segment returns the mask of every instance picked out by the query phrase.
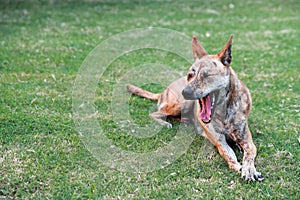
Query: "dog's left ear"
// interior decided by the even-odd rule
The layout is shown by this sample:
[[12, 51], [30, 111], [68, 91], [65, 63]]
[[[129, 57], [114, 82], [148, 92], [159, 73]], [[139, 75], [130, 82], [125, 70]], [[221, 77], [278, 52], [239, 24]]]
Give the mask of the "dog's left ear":
[[220, 60], [223, 64], [224, 65], [228, 67], [228, 65], [229, 67], [232, 60], [231, 50], [232, 46], [232, 35], [231, 35], [225, 46], [223, 48], [217, 55], [220, 59]]
[[200, 42], [195, 35], [194, 37], [193, 35], [192, 45], [192, 49], [193, 55], [195, 62], [197, 59], [201, 59], [203, 57], [207, 55], [207, 53], [204, 49]]

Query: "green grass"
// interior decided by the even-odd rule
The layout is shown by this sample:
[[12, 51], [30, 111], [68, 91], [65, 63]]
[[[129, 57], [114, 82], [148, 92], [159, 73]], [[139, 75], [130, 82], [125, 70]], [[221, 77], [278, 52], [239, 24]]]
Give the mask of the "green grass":
[[[0, 199], [179, 199], [300, 199], [299, 185], [300, 181], [300, 145], [298, 141], [300, 134], [300, 71], [299, 46], [300, 31], [299, 16], [300, 4], [297, 0], [247, 1], [177, 1], [173, 2], [149, 1], [57, 1], [36, 0], [24, 1], [1, 0], [0, 8]], [[238, 174], [228, 169], [224, 160], [210, 144], [200, 136], [196, 136], [186, 153], [165, 168], [151, 172], [138, 174], [113, 170], [99, 162], [90, 154], [81, 141], [73, 122], [72, 103], [72, 91], [77, 72], [85, 57], [101, 42], [113, 35], [133, 28], [144, 28], [150, 26], [172, 29], [190, 36], [197, 35], [208, 52], [215, 53], [224, 45], [230, 34], [234, 34], [232, 67], [252, 91], [253, 107], [249, 121], [254, 141], [258, 149], [257, 168], [265, 177], [264, 183], [245, 183]], [[99, 119], [106, 134], [114, 143], [124, 149], [140, 152], [152, 151], [172, 141], [177, 124], [174, 129], [163, 129], [156, 135], [149, 138], [139, 139], [120, 131], [113, 119], [111, 107], [111, 92], [124, 73], [144, 63], [158, 63], [167, 65], [182, 74], [186, 73], [188, 63], [175, 55], [157, 50], [146, 49], [126, 54], [113, 62], [107, 69], [100, 80], [95, 104], [98, 110]], [[148, 117], [149, 109], [154, 107], [156, 103], [132, 96], [130, 102], [131, 116], [135, 122], [143, 126], [152, 122]], [[164, 87], [160, 85], [147, 85], [147, 89], [158, 91]]]

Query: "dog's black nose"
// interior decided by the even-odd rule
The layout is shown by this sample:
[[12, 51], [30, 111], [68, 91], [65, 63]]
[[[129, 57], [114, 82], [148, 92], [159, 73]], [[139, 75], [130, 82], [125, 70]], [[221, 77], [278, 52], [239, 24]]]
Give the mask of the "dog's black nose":
[[193, 100], [194, 98], [194, 93], [192, 89], [190, 88], [186, 88], [182, 90], [182, 94], [185, 99], [189, 100]]

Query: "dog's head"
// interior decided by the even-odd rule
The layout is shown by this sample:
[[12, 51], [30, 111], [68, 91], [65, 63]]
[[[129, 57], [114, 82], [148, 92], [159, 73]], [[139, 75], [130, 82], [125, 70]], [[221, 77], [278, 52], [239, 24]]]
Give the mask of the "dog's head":
[[213, 112], [214, 104], [218, 95], [220, 90], [228, 88], [229, 85], [230, 73], [229, 69], [232, 58], [231, 54], [232, 40], [232, 35], [226, 44], [223, 48], [218, 54], [214, 55], [208, 55], [196, 37], [193, 37], [192, 46], [193, 54], [195, 62], [189, 69], [187, 75], [188, 84], [186, 88], [181, 92], [185, 99], [192, 100], [198, 100], [201, 108], [200, 118], [206, 123], [210, 122]]

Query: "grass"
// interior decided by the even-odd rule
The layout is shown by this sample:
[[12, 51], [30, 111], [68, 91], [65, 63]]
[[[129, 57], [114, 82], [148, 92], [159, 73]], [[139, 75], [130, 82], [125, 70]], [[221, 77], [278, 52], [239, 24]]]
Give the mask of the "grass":
[[[0, 172], [0, 199], [205, 199], [299, 199], [300, 171], [299, 167], [300, 151], [298, 139], [300, 135], [300, 96], [299, 37], [299, 2], [295, 0], [281, 1], [187, 1], [166, 2], [156, 1], [45, 1], [22, 1], [2, 0], [0, 4]], [[82, 142], [73, 122], [72, 103], [72, 91], [77, 72], [85, 57], [101, 42], [113, 35], [133, 28], [144, 28], [150, 26], [172, 29], [190, 36], [197, 35], [208, 52], [215, 53], [220, 49], [230, 34], [234, 34], [233, 49], [233, 67], [239, 76], [248, 86], [252, 92], [253, 108], [249, 121], [254, 141], [258, 149], [257, 167], [267, 179], [262, 183], [246, 183], [234, 172], [229, 170], [225, 162], [212, 146], [200, 136], [196, 136], [186, 153], [165, 168], [147, 173], [137, 174], [109, 169], [90, 154]], [[170, 142], [174, 136], [174, 129], [162, 129], [159, 134], [149, 138], [140, 139], [130, 136], [125, 132], [120, 132], [113, 119], [111, 107], [111, 92], [124, 73], [144, 63], [161, 63], [169, 66], [179, 73], [185, 74], [188, 63], [175, 55], [157, 50], [146, 49], [126, 54], [113, 62], [107, 69], [100, 80], [95, 104], [98, 110], [99, 119], [107, 136], [117, 145], [127, 150], [142, 152], [152, 151]], [[135, 122], [143, 126], [151, 122], [148, 117], [149, 110], [156, 104], [140, 98], [132, 97], [130, 101], [131, 115]], [[164, 87], [160, 85], [148, 84], [147, 89], [159, 91]]]

